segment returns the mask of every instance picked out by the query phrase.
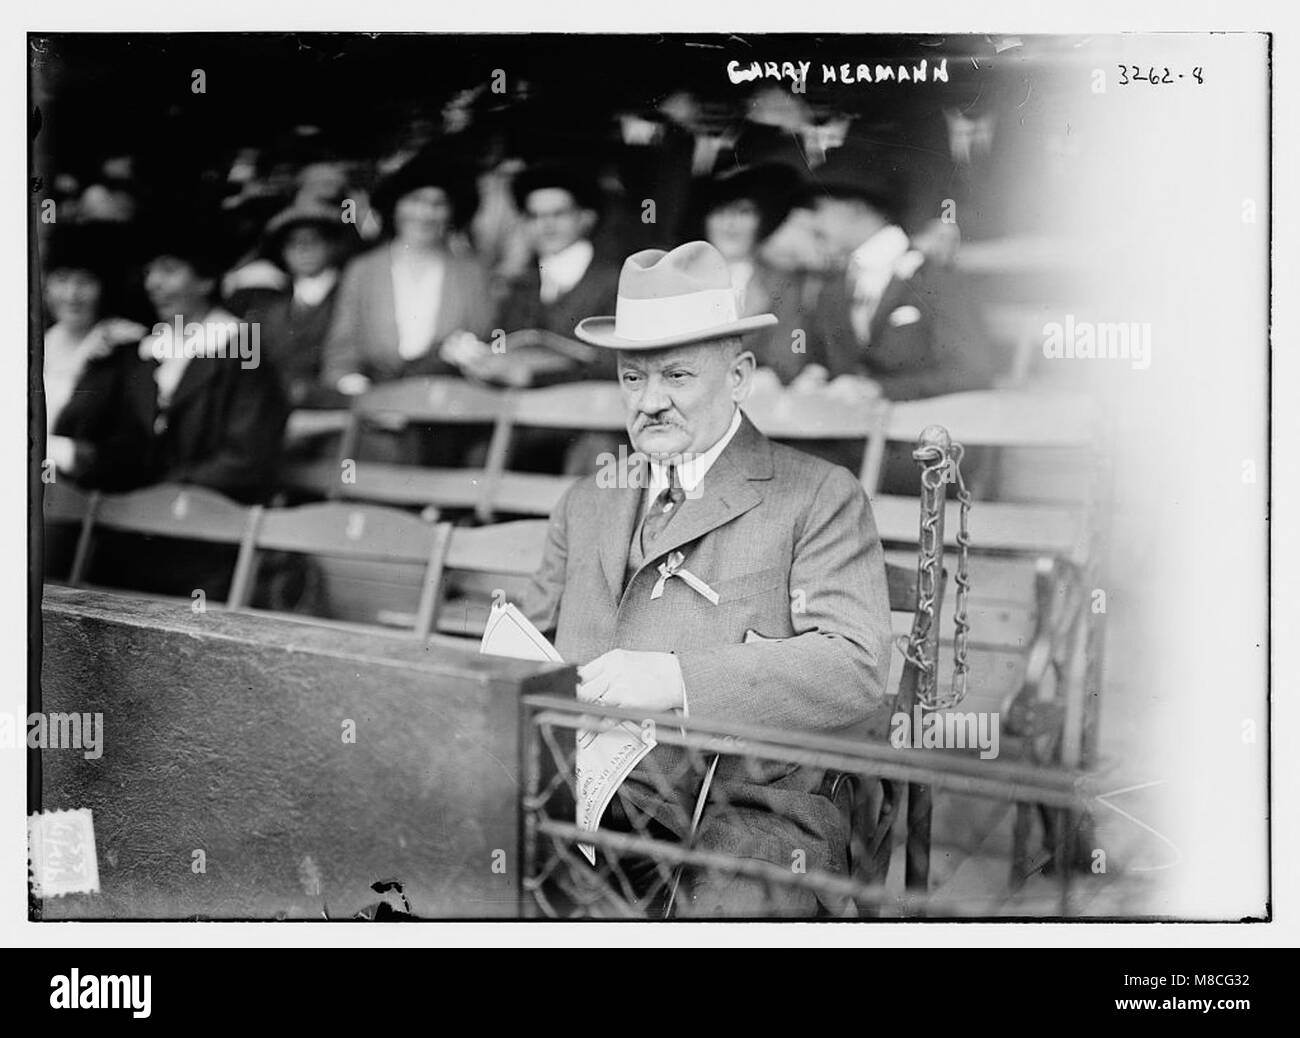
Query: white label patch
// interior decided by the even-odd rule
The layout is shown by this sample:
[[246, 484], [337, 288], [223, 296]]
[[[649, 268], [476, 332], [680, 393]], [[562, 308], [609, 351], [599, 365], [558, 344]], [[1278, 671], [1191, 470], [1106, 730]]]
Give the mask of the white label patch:
[[99, 893], [99, 880], [92, 811], [84, 808], [31, 814], [27, 821], [29, 867], [34, 894], [38, 897], [54, 897], [79, 893]]

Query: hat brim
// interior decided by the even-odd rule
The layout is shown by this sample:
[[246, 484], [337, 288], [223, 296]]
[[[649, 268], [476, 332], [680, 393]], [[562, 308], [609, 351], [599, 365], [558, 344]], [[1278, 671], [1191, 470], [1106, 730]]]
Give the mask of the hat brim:
[[268, 221], [263, 234], [269, 239], [285, 236], [290, 231], [297, 228], [307, 226], [318, 228], [330, 233], [339, 232], [343, 225], [338, 212], [298, 212], [279, 215]]
[[575, 328], [576, 337], [589, 344], [612, 349], [634, 351], [645, 351], [699, 343], [740, 336], [774, 326], [779, 322], [775, 314], [767, 313], [744, 318], [727, 324], [699, 331], [649, 340], [631, 340], [615, 334], [615, 316], [597, 316], [584, 319]]

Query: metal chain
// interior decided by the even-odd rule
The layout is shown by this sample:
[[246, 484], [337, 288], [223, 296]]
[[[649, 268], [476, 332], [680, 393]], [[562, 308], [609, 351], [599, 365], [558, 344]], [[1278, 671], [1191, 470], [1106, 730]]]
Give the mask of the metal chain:
[[[968, 520], [972, 498], [964, 482], [960, 466], [965, 451], [961, 444], [952, 443], [948, 453], [933, 445], [918, 447], [912, 455], [922, 465], [921, 517], [918, 557], [918, 612], [920, 619], [910, 636], [900, 639], [899, 647], [906, 659], [918, 668], [922, 675], [917, 692], [917, 702], [926, 710], [952, 709], [966, 697], [968, 676], [967, 645], [968, 630], [967, 600], [970, 587], [968, 557], [970, 540]], [[954, 613], [954, 670], [951, 691], [945, 696], [937, 692], [937, 671], [925, 655], [924, 646], [937, 619], [935, 609], [939, 577], [939, 558], [942, 548], [938, 535], [938, 523], [945, 496], [942, 489], [946, 481], [956, 483], [959, 506], [959, 529], [956, 539], [957, 548], [956, 597]]]
[[954, 613], [954, 670], [951, 694], [939, 703], [937, 709], [949, 709], [961, 703], [966, 696], [968, 675], [967, 646], [969, 627], [967, 615], [967, 603], [970, 586], [968, 562], [970, 540], [969, 519], [972, 496], [965, 484], [961, 469], [961, 462], [964, 456], [964, 446], [953, 442], [949, 470], [952, 481], [956, 484], [959, 507], [959, 527], [956, 539], [957, 551], [957, 568], [955, 576], [956, 594]]

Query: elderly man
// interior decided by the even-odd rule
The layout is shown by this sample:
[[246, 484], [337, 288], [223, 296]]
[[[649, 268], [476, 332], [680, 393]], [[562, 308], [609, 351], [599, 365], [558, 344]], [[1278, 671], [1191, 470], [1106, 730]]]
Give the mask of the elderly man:
[[[558, 652], [580, 665], [579, 698], [657, 713], [678, 710], [691, 717], [841, 734], [857, 728], [886, 692], [889, 655], [889, 618], [882, 550], [867, 497], [849, 471], [768, 441], [741, 411], [756, 364], [741, 337], [774, 323], [770, 314], [739, 318], [725, 259], [707, 242], [692, 242], [669, 252], [646, 250], [629, 257], [621, 272], [615, 316], [585, 319], [575, 331], [586, 342], [615, 351], [635, 466], [616, 480], [601, 472], [572, 486], [553, 514], [546, 554], [524, 608], [540, 628], [554, 631]], [[843, 871], [847, 838], [837, 810], [823, 794], [824, 775], [811, 769], [722, 758], [694, 842], [698, 848], [798, 869]], [[614, 829], [646, 829], [663, 839], [683, 840], [701, 783], [677, 748], [658, 745], [624, 782], [601, 824]], [[679, 915], [814, 915], [818, 904], [811, 892], [783, 885], [766, 894], [762, 882], [704, 872], [686, 875], [676, 899]], [[651, 912], [663, 904], [663, 891], [650, 882], [641, 893]]]

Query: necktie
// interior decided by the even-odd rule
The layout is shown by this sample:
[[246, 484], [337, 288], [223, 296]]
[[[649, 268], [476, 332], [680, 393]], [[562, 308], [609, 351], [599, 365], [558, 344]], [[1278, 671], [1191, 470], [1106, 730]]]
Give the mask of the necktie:
[[668, 486], [655, 498], [642, 523], [640, 537], [641, 554], [645, 559], [650, 557], [649, 549], [661, 535], [666, 526], [677, 513], [678, 507], [685, 499], [685, 492], [681, 485], [677, 466], [671, 464], [668, 468]]

